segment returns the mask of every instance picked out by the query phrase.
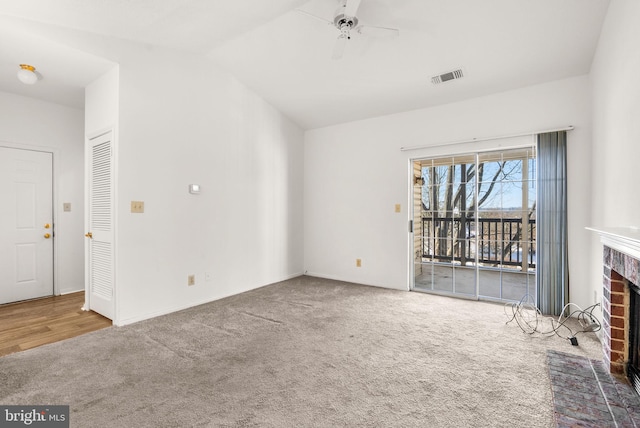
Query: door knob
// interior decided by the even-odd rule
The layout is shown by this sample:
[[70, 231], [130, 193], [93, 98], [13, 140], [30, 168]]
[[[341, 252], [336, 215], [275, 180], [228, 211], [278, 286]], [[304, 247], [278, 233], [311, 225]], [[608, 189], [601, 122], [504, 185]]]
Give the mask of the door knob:
[[47, 222], [44, 226], [45, 229], [49, 229], [50, 228], [50, 224], [48, 223]]
[[52, 236], [48, 233], [45, 233], [44, 236], [45, 239], [48, 239]]
[[89, 232], [85, 234], [85, 237], [91, 238], [92, 240], [92, 232]]

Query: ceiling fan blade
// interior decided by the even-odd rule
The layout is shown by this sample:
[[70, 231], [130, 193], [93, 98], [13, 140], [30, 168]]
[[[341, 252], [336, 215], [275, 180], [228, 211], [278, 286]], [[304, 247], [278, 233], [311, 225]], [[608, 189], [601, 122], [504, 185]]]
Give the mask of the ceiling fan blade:
[[343, 34], [341, 34], [337, 39], [335, 44], [334, 47], [332, 55], [332, 59], [336, 60], [342, 58], [346, 45], [348, 38]]
[[334, 26], [334, 23], [321, 17], [312, 14], [303, 10], [299, 9], [294, 9], [295, 12], [302, 14], [315, 19], [329, 25]]
[[346, 2], [344, 14], [349, 17], [353, 17], [357, 15], [356, 14], [361, 2], [361, 0], [346, 0]]
[[356, 28], [357, 32], [366, 36], [383, 37], [395, 37], [399, 36], [399, 30], [394, 28], [371, 26], [361, 25]]

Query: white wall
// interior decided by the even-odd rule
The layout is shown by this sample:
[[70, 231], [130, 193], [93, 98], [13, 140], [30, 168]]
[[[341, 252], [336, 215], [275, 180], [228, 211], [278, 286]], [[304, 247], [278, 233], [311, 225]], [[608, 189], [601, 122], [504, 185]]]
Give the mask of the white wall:
[[[120, 94], [119, 106], [116, 262], [117, 324], [124, 324], [241, 292], [301, 274], [303, 269], [303, 131], [232, 77], [209, 64], [204, 58], [157, 49], [136, 49], [118, 58]], [[145, 201], [145, 214], [129, 213], [131, 200]], [[188, 184], [200, 184], [201, 195], [188, 194]], [[196, 286], [187, 287], [188, 274], [196, 274]]]
[[[409, 199], [409, 159], [445, 153], [447, 149], [437, 148], [400, 152], [401, 147], [435, 144], [555, 128], [571, 125], [577, 127], [568, 135], [569, 207], [569, 230], [571, 289], [571, 301], [585, 306], [592, 303], [593, 295], [586, 289], [588, 265], [583, 253], [590, 245], [590, 235], [583, 228], [589, 225], [591, 145], [589, 84], [586, 75], [446, 105], [309, 131], [305, 134], [305, 268], [308, 274], [391, 288], [408, 289], [409, 237], [407, 230]], [[478, 148], [477, 143], [451, 148], [456, 151], [470, 151]], [[402, 203], [402, 214], [393, 213], [395, 203]], [[355, 258], [363, 258], [363, 267], [356, 268]]]
[[[84, 215], [83, 190], [84, 186], [83, 111], [51, 103], [2, 92], [0, 96], [0, 144], [14, 147], [39, 149], [54, 152], [54, 188], [55, 250], [56, 264], [54, 268], [56, 291], [62, 294], [84, 290], [84, 238], [83, 225]], [[71, 203], [72, 210], [67, 212], [62, 211], [62, 205], [65, 201]]]
[[89, 138], [107, 130], [113, 130], [117, 141], [117, 126], [119, 115], [119, 68], [116, 64], [112, 69], [85, 87], [85, 136]]
[[[610, 5], [592, 67], [590, 78], [593, 95], [593, 181], [591, 207], [593, 214], [593, 226], [631, 226], [640, 227], [640, 198], [638, 194], [638, 176], [640, 156], [640, 57], [640, 2], [632, 0], [613, 0]], [[602, 246], [593, 235], [592, 270], [592, 288], [600, 292], [602, 288]]]
[[613, 0], [605, 21], [592, 67], [591, 80], [593, 95], [594, 163], [594, 197], [593, 201], [594, 223], [600, 226], [640, 226], [640, 200], [637, 196], [638, 162], [640, 155], [640, 83], [638, 77], [640, 70], [640, 26], [636, 25], [640, 17], [640, 2], [628, 0]]

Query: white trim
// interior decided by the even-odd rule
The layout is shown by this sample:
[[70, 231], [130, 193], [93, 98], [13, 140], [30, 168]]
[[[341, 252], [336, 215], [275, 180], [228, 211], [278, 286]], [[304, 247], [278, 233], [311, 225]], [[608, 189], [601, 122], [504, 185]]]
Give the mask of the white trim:
[[474, 138], [463, 140], [443, 143], [427, 144], [417, 146], [401, 147], [400, 151], [408, 151], [439, 147], [477, 142], [487, 141], [519, 137], [532, 136], [538, 134], [562, 131], [569, 131], [574, 129], [574, 126], [566, 126], [568, 127], [550, 129], [537, 131], [533, 131], [521, 133], [498, 136], [490, 137]]
[[[436, 290], [426, 290], [418, 288], [415, 288], [410, 291], [412, 291], [430, 295], [435, 295], [449, 298], [453, 297], [457, 298], [476, 302], [480, 300], [477, 296], [468, 295], [462, 294], [457, 294], [453, 295], [452, 293]], [[482, 301], [494, 301], [498, 303], [504, 303], [504, 300], [493, 298], [494, 299], [488, 298], [483, 298]]]
[[[83, 153], [84, 157], [83, 162], [84, 182], [83, 197], [84, 195], [83, 206], [83, 211], [84, 217], [83, 222], [84, 234], [89, 231], [88, 209], [89, 199], [89, 149], [89, 139], [85, 134], [83, 144]], [[90, 291], [89, 282], [89, 249], [87, 240], [85, 236], [84, 243], [84, 259], [83, 263], [84, 269], [84, 282], [85, 300], [81, 310], [85, 311], [90, 311], [90, 302], [89, 295]]]
[[60, 151], [60, 149], [52, 146], [38, 145], [18, 143], [13, 143], [6, 141], [0, 140], [0, 147], [2, 147], [18, 149], [34, 151], [43, 152], [55, 153]]
[[[60, 219], [58, 201], [59, 172], [60, 154], [57, 150], [51, 152], [52, 174], [52, 212], [53, 234], [53, 291], [54, 295], [61, 295], [61, 289], [58, 275], [60, 270], [59, 267], [59, 255], [60, 251], [59, 247], [60, 225]], [[58, 239], [56, 236], [57, 233]]]
[[[413, 228], [415, 231], [415, 217], [413, 211], [414, 198], [413, 187], [413, 163], [431, 159], [444, 158], [451, 156], [473, 156], [475, 166], [480, 163], [479, 155], [485, 153], [498, 152], [502, 153], [511, 150], [516, 150], [524, 148], [531, 148], [535, 154], [534, 158], [537, 159], [537, 153], [535, 142], [532, 141], [526, 144], [510, 146], [511, 147], [491, 147], [478, 150], [466, 150], [456, 153], [417, 156], [409, 158], [409, 206], [410, 220], [414, 220]], [[475, 259], [475, 265], [474, 269], [476, 273], [475, 278], [475, 296], [466, 295], [452, 291], [451, 292], [432, 290], [423, 290], [415, 287], [415, 277], [414, 244], [413, 233], [409, 233], [410, 238], [408, 244], [409, 248], [408, 283], [408, 290], [442, 295], [450, 297], [460, 297], [472, 300], [481, 300], [502, 302], [506, 301], [502, 298], [502, 289], [499, 298], [484, 296], [480, 297], [480, 275], [476, 274], [480, 271], [479, 254], [476, 250]], [[535, 134], [524, 134], [520, 135], [513, 135], [502, 137], [505, 138], [533, 136]], [[479, 200], [477, 181], [474, 187], [475, 200]], [[479, 237], [477, 233], [474, 240], [476, 248], [479, 248]], [[495, 138], [489, 138], [476, 141], [491, 141]], [[438, 147], [439, 146], [427, 146], [423, 148]], [[467, 140], [458, 144], [468, 143]], [[537, 266], [534, 274], [537, 276]]]
[[[408, 200], [407, 205], [407, 220], [406, 224], [407, 230], [407, 242], [406, 242], [408, 266], [407, 281], [407, 288], [409, 291], [413, 291], [415, 287], [415, 263], [414, 259], [415, 243], [415, 224], [414, 201], [414, 159], [410, 158], [408, 161], [408, 189], [407, 196]], [[408, 230], [410, 222], [412, 226], [410, 231]]]
[[307, 276], [320, 278], [360, 285], [401, 291], [412, 291], [407, 287], [402, 287], [402, 288], [366, 282], [356, 279], [351, 279], [338, 276], [307, 271], [304, 275]]
[[614, 249], [640, 260], [640, 229], [633, 227], [587, 227], [585, 229], [598, 233], [600, 237], [601, 242], [606, 246]]
[[52, 296], [61, 295], [58, 275], [59, 271], [59, 240], [55, 236], [58, 225], [59, 214], [58, 209], [58, 200], [59, 170], [58, 165], [61, 154], [61, 150], [57, 148], [49, 146], [43, 146], [30, 144], [16, 143], [0, 140], [0, 147], [22, 150], [32, 151], [51, 154], [52, 179], [52, 220], [54, 237], [53, 242], [53, 266], [52, 279], [53, 283]]
[[225, 293], [225, 294], [211, 298], [206, 298], [195, 302], [164, 309], [126, 319], [118, 319], [118, 321], [113, 321], [113, 325], [120, 327], [153, 318], [160, 316], [167, 315], [176, 312], [212, 302], [236, 295], [261, 288], [284, 281], [305, 275], [301, 272], [284, 276], [283, 278], [266, 284], [260, 285], [238, 292]]
[[[117, 164], [115, 124], [111, 127], [94, 132], [85, 134], [84, 152], [85, 156], [84, 161], [84, 193], [85, 197], [84, 206], [85, 212], [84, 225], [87, 232], [91, 231], [90, 224], [90, 182], [92, 163], [92, 142], [97, 139], [110, 134], [111, 156], [112, 213], [112, 227], [113, 231], [111, 239], [112, 251], [112, 281], [113, 285], [111, 303], [111, 312], [109, 317], [114, 325], [118, 325], [118, 308], [117, 299], [118, 295], [117, 284], [117, 249], [116, 245], [117, 227], [117, 193], [116, 172]], [[85, 294], [85, 301], [82, 310], [91, 310], [91, 292], [90, 285], [91, 265], [89, 241], [85, 238], [85, 282], [84, 286]]]
[[87, 140], [90, 140], [89, 141], [107, 134], [114, 131], [115, 127], [116, 126], [112, 126], [100, 130], [88, 133], [87, 134]]

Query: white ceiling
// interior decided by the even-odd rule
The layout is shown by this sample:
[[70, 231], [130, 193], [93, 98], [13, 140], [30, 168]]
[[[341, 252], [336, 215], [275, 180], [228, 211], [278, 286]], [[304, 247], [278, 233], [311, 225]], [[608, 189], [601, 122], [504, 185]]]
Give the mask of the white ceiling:
[[[84, 106], [84, 87], [115, 65], [104, 59], [68, 47], [26, 31], [18, 25], [6, 20], [0, 14], [0, 92], [12, 93], [79, 108]], [[31, 64], [36, 67], [36, 71], [40, 74], [41, 81], [34, 85], [23, 85], [17, 78], [17, 72], [21, 63]]]
[[[339, 30], [294, 9], [332, 20], [338, 0], [55, 0], [0, 0], [0, 91], [16, 93], [82, 108], [84, 86], [113, 66], [112, 62], [40, 37], [33, 26], [19, 25], [26, 20], [121, 39], [184, 50], [205, 55], [229, 71], [304, 128], [308, 129], [446, 103], [544, 82], [588, 73], [609, 0], [363, 0], [357, 14], [361, 24], [398, 28], [400, 37], [380, 38], [354, 34], [341, 60], [331, 60], [331, 52]], [[20, 84], [15, 77], [19, 62], [35, 65], [44, 78], [32, 87]], [[457, 68], [464, 68], [465, 78], [435, 86], [430, 83], [431, 76]]]

